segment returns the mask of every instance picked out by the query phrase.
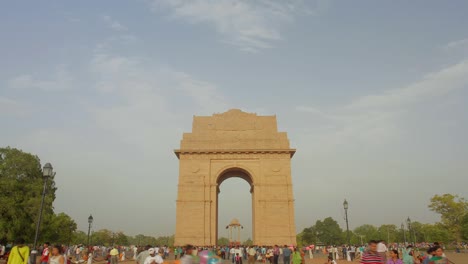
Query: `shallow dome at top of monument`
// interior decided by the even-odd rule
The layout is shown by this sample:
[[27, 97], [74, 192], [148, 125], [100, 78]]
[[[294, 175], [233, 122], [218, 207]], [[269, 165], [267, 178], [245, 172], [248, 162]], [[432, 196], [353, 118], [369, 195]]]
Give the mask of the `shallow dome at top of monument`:
[[230, 224], [228, 225], [233, 226], [240, 226], [240, 222], [239, 221], [237, 218], [233, 218], [235, 219], [231, 220]]

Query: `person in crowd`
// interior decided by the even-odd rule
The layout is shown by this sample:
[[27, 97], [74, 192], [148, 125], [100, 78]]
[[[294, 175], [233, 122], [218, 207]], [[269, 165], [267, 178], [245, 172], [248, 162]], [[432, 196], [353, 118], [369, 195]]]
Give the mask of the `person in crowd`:
[[80, 261], [81, 257], [81, 248], [80, 246], [76, 246], [75, 251], [75, 261], [78, 262]]
[[233, 247], [232, 246], [229, 252], [230, 252], [229, 256], [230, 255], [231, 260], [233, 264], [235, 263], [235, 257], [236, 253], [235, 255], [236, 251], [235, 253], [236, 249]]
[[252, 246], [250, 247], [249, 248], [247, 253], [248, 255], [248, 264], [255, 264], [256, 251], [254, 247]]
[[149, 256], [145, 259], [144, 264], [160, 264], [164, 261], [160, 260], [161, 256], [160, 255], [156, 253], [154, 248], [149, 248], [151, 249], [148, 249]]
[[422, 262], [422, 264], [429, 264], [430, 260], [433, 256], [433, 251], [434, 247], [430, 247], [427, 251], [427, 253]]
[[2, 244], [0, 244], [0, 258], [1, 260], [4, 256], [6, 252], [6, 246]]
[[283, 263], [286, 264], [290, 264], [290, 260], [292, 252], [290, 248], [289, 249], [287, 245], [284, 245], [282, 252], [283, 250]]
[[353, 261], [354, 261], [354, 260], [356, 256], [356, 252], [357, 248], [355, 246], [351, 246], [349, 249], [350, 255], [350, 260]]
[[145, 246], [144, 250], [140, 252], [137, 256], [136, 260], [136, 264], [144, 264], [144, 262], [149, 255], [149, 250], [151, 247], [152, 246], [148, 245], [146, 246]]
[[268, 247], [265, 255], [266, 260], [268, 260], [269, 264], [273, 264], [273, 249], [270, 247]]
[[235, 255], [235, 264], [242, 264], [242, 258], [238, 252], [236, 252]]
[[135, 246], [133, 248], [133, 260], [136, 260], [136, 258], [138, 254], [138, 248], [139, 247]]
[[7, 264], [28, 264], [29, 256], [29, 251], [30, 253], [29, 247], [25, 245], [25, 243], [24, 239], [20, 238], [15, 241], [16, 246], [15, 246], [11, 249]]
[[361, 256], [361, 260], [360, 263], [363, 264], [382, 264], [384, 263], [383, 258], [377, 251], [377, 246], [378, 242], [374, 240], [371, 240], [368, 244], [368, 251], [367, 251]]
[[337, 264], [337, 262], [330, 256], [328, 256], [327, 262], [324, 264]]
[[280, 250], [278, 246], [279, 245], [275, 245], [273, 249], [273, 264], [278, 264], [280, 252]]
[[62, 250], [61, 246], [57, 245], [54, 245], [52, 248], [52, 253], [50, 257], [49, 259], [48, 257], [48, 263], [51, 264], [63, 264], [65, 263], [65, 259], [62, 254]]
[[119, 256], [119, 252], [117, 248], [115, 247], [113, 247], [110, 251], [109, 253], [110, 257], [110, 264], [118, 264]]
[[387, 261], [386, 264], [403, 264], [402, 260], [399, 258], [399, 254], [398, 250], [394, 249], [390, 251], [390, 257]]
[[50, 244], [49, 242], [45, 242], [43, 246], [43, 250], [41, 256], [41, 264], [47, 264], [49, 261], [49, 254], [50, 256], [49, 249]]
[[193, 251], [193, 246], [189, 244], [190, 245], [186, 245], [185, 247], [183, 256], [180, 258], [181, 262], [181, 264], [193, 264], [193, 259], [192, 255]]
[[434, 255], [430, 258], [429, 263], [430, 264], [448, 264], [451, 262], [444, 256], [444, 252], [443, 250], [440, 246], [435, 246], [432, 250], [432, 254]]
[[[235, 262], [236, 264], [242, 264], [243, 262], [242, 263], [243, 254], [242, 247], [236, 246], [234, 253], [235, 251], [235, 259], [236, 257]], [[237, 259], [240, 262], [238, 263], [237, 263]], [[238, 259], [236, 258], [239, 257]]]
[[377, 245], [377, 251], [382, 257], [384, 261], [385, 263], [387, 259], [387, 253], [388, 249], [384, 240], [381, 240]]
[[341, 249], [342, 257], [342, 259], [347, 259], [347, 249], [346, 245], [343, 245]]
[[402, 249], [403, 259], [403, 263], [406, 264], [414, 264], [413, 251], [413, 249], [412, 245], [408, 245], [407, 247]]
[[91, 264], [93, 263], [93, 259], [94, 255], [92, 248], [91, 247], [88, 251], [88, 253], [87, 264]]
[[305, 262], [304, 253], [300, 251], [298, 247], [296, 247], [295, 249], [294, 247], [294, 252], [292, 254], [292, 264], [305, 264]]

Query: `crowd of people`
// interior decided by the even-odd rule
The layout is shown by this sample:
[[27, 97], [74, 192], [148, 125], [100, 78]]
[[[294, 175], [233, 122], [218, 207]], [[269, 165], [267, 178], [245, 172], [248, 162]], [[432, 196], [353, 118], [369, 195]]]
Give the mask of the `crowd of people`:
[[[451, 263], [444, 254], [444, 247], [438, 243], [421, 243], [414, 245], [403, 243], [392, 243], [388, 244], [384, 241], [376, 241], [372, 240], [367, 245], [319, 246], [312, 245], [303, 247], [295, 247], [291, 245], [277, 246], [241, 246], [243, 245], [199, 247], [188, 245], [183, 247], [155, 246], [148, 245], [143, 247], [133, 246], [96, 246], [86, 247], [82, 245], [68, 246], [45, 243], [38, 248], [41, 264], [91, 264], [95, 261], [105, 261], [109, 264], [117, 264], [121, 261], [133, 260], [138, 264], [163, 264], [171, 255], [178, 264], [190, 264], [194, 263], [207, 264], [196, 260], [200, 252], [208, 251], [221, 260], [228, 261], [234, 264], [253, 264], [258, 263], [267, 264], [305, 264], [305, 258], [313, 259], [315, 254], [324, 255], [327, 260], [326, 264], [336, 264], [338, 260], [355, 261], [365, 264], [447, 264]], [[22, 239], [18, 239], [13, 247], [9, 251], [7, 245], [0, 245], [0, 258], [8, 254], [8, 264], [34, 264], [30, 257], [30, 250]], [[466, 252], [468, 248], [466, 244], [461, 244], [456, 246], [456, 253]]]

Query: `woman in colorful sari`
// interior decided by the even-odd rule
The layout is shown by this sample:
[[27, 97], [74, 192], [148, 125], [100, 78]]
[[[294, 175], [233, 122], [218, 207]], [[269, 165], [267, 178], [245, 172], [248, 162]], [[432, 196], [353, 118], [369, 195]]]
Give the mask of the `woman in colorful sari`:
[[433, 257], [429, 260], [429, 264], [448, 264], [450, 263], [448, 259], [442, 255], [444, 255], [443, 249], [439, 246], [437, 246], [433, 248]]

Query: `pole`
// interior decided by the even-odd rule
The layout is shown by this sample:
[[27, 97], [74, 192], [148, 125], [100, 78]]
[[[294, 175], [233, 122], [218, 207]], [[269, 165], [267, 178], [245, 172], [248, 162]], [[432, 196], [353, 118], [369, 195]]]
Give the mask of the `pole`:
[[406, 232], [405, 227], [404, 229], [404, 225], [403, 222], [401, 226], [403, 231], [404, 237], [405, 247], [407, 245]]
[[88, 232], [87, 249], [88, 248], [89, 250], [90, 242], [90, 235], [91, 223], [89, 223]]
[[389, 227], [387, 227], [387, 243], [390, 243], [390, 238], [389, 231]]
[[45, 177], [44, 182], [41, 204], [39, 212], [38, 220], [36, 226], [35, 236], [34, 240], [33, 249], [31, 252], [31, 256], [32, 262], [34, 264], [36, 263], [37, 250], [36, 249], [39, 233], [39, 230], [42, 219], [42, 216], [45, 198], [47, 187], [47, 177]]
[[347, 211], [348, 213], [348, 209], [346, 207], [345, 212], [346, 223], [347, 233], [347, 242], [349, 246], [350, 244], [350, 239], [349, 228], [348, 215]]

